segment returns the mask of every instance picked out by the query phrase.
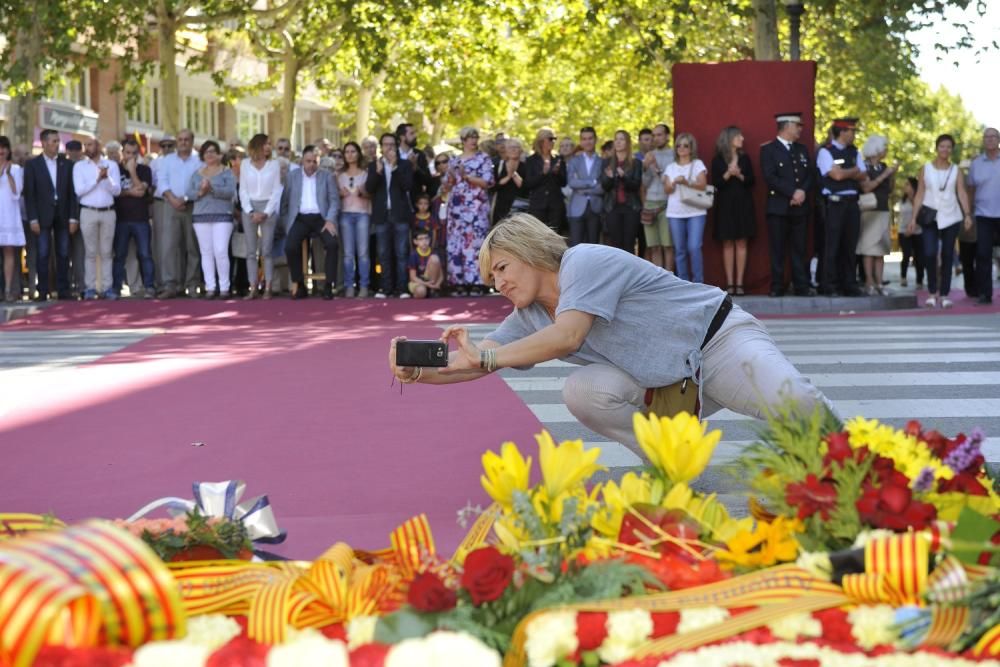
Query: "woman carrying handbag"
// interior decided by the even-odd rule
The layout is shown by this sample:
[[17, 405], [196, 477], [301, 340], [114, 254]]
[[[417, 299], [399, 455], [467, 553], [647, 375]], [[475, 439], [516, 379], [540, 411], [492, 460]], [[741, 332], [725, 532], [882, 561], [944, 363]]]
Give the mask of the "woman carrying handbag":
[[922, 229], [923, 250], [927, 277], [929, 295], [924, 304], [928, 308], [940, 307], [949, 308], [954, 304], [949, 297], [955, 244], [959, 229], [958, 223], [963, 221], [966, 229], [971, 228], [973, 219], [970, 213], [969, 200], [961, 169], [952, 163], [951, 158], [955, 143], [952, 135], [944, 134], [938, 137], [935, 144], [937, 155], [933, 161], [925, 164], [918, 177], [918, 186], [913, 205], [914, 213], [909, 223], [907, 233], [913, 235], [918, 224]]

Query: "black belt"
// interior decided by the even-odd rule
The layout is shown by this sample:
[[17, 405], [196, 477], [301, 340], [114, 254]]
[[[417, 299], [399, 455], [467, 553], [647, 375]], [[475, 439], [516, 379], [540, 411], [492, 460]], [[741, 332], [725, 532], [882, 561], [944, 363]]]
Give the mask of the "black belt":
[[827, 200], [834, 203], [846, 202], [850, 202], [858, 200], [858, 195], [854, 194], [840, 195], [832, 194], [826, 196]]
[[106, 207], [94, 207], [81, 204], [81, 208], [101, 212], [105, 212], [114, 210], [114, 206]]
[[733, 301], [731, 296], [727, 294], [712, 320], [709, 326], [704, 339], [701, 345], [701, 349], [703, 350], [722, 326], [733, 307]]

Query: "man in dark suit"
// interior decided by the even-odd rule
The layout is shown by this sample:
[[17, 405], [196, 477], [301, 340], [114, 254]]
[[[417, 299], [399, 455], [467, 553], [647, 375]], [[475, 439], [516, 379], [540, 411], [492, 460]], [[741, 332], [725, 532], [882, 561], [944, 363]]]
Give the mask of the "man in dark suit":
[[303, 151], [300, 168], [288, 174], [281, 201], [281, 218], [284, 228], [289, 230], [285, 246], [286, 256], [292, 281], [296, 286], [292, 299], [306, 298], [301, 248], [303, 240], [315, 235], [319, 236], [325, 247], [325, 285], [323, 295], [324, 299], [333, 299], [336, 280], [339, 243], [338, 221], [340, 206], [340, 196], [332, 174], [318, 168], [319, 155], [315, 147], [307, 146]]
[[399, 156], [401, 160], [409, 161], [413, 172], [413, 184], [411, 194], [411, 200], [415, 203], [417, 197], [423, 193], [433, 197], [437, 191], [432, 192], [432, 188], [436, 185], [433, 180], [427, 156], [417, 147], [418, 137], [416, 130], [411, 123], [402, 123], [396, 127], [397, 144], [399, 148]]
[[403, 299], [411, 297], [407, 291], [408, 273], [407, 267], [410, 243], [409, 229], [413, 211], [409, 194], [413, 186], [413, 170], [409, 160], [400, 160], [395, 134], [385, 133], [380, 140], [382, 156], [369, 164], [365, 185], [372, 199], [372, 219], [375, 229], [378, 261], [382, 270], [379, 290], [375, 298], [385, 298], [390, 295]]
[[38, 237], [37, 256], [38, 294], [35, 301], [47, 301], [49, 293], [49, 260], [54, 242], [57, 268], [57, 291], [59, 299], [72, 299], [69, 282], [69, 266], [70, 236], [77, 233], [79, 226], [79, 205], [73, 184], [73, 163], [58, 153], [60, 139], [56, 130], [43, 130], [40, 135], [43, 153], [28, 161], [25, 167], [24, 195], [26, 211], [31, 231]]
[[808, 296], [816, 294], [810, 285], [806, 250], [809, 212], [807, 194], [814, 184], [814, 173], [810, 165], [810, 158], [807, 148], [798, 141], [802, 130], [801, 113], [784, 113], [776, 115], [778, 135], [775, 140], [763, 145], [760, 152], [761, 169], [768, 188], [766, 211], [770, 249], [771, 269], [770, 297], [784, 296], [786, 284], [785, 275], [785, 246], [790, 245], [793, 289], [796, 296]]

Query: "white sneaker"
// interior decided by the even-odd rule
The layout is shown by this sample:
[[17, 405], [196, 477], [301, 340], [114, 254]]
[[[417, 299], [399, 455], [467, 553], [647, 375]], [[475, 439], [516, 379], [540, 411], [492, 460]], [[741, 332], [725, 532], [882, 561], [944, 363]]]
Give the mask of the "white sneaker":
[[381, 291], [377, 292], [376, 291], [375, 298], [378, 299], [386, 299], [387, 297], [386, 293]]
[[934, 308], [937, 306], [937, 302], [936, 297], [930, 296], [924, 301], [924, 306], [928, 308]]
[[400, 299], [410, 299], [411, 295], [407, 292], [401, 292], [398, 297]]
[[940, 302], [941, 308], [950, 308], [954, 305], [953, 304], [952, 300], [947, 297], [943, 297]]

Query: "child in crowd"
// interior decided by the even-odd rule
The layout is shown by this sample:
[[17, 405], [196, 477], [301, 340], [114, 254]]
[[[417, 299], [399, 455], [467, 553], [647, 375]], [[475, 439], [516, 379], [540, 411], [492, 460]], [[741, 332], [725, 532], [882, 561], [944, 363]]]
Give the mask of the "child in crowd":
[[411, 252], [408, 265], [409, 271], [409, 290], [413, 297], [418, 299], [437, 296], [443, 282], [444, 276], [441, 260], [431, 247], [431, 239], [430, 232], [423, 228], [415, 228], [413, 242], [416, 247]]
[[435, 211], [436, 207], [432, 207], [432, 201], [430, 196], [425, 193], [417, 196], [415, 203], [416, 210], [412, 225], [412, 230], [414, 234], [421, 230], [427, 231], [430, 239], [430, 249], [444, 249], [445, 236], [441, 221]]

